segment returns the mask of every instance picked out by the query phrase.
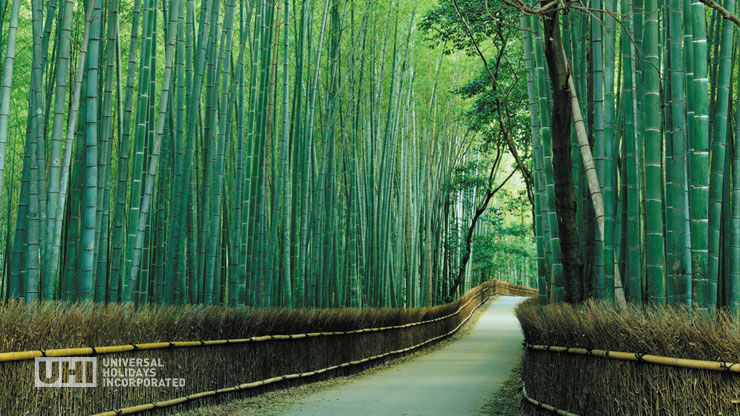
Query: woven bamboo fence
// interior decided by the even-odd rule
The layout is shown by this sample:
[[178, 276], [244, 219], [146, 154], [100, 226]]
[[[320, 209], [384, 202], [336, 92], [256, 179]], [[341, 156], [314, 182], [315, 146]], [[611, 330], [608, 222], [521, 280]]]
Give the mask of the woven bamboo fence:
[[606, 415], [740, 415], [740, 334], [737, 330], [737, 318], [725, 310], [708, 316], [681, 309], [650, 307], [643, 308], [631, 307], [624, 311], [617, 311], [609, 304], [591, 302], [581, 306], [563, 305], [539, 306], [536, 301], [528, 300], [515, 310], [525, 334], [526, 344], [522, 378], [524, 383], [523, 395], [530, 414]]
[[[211, 307], [147, 307], [136, 310], [119, 305], [72, 305], [56, 302], [27, 305], [13, 301], [3, 305], [0, 316], [0, 415], [32, 414], [47, 415], [131, 414], [144, 411], [165, 413], [257, 393], [265, 389], [355, 372], [393, 357], [430, 344], [455, 332], [483, 301], [494, 294], [534, 296], [537, 291], [495, 281], [489, 281], [473, 289], [456, 302], [436, 307], [407, 309], [257, 310]], [[34, 386], [36, 357], [98, 357], [98, 387], [38, 388]], [[172, 386], [102, 386], [104, 365], [124, 358], [147, 359], [162, 366], [154, 368], [157, 379], [182, 380], [184, 385]]]

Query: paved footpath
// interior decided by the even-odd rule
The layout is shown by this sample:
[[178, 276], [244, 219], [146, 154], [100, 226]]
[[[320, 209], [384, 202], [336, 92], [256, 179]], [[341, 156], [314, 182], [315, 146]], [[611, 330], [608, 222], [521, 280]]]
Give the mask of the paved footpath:
[[513, 314], [514, 307], [526, 297], [498, 297], [483, 313], [470, 334], [443, 348], [418, 358], [336, 388], [306, 397], [285, 413], [290, 416], [305, 415], [326, 416], [395, 416], [474, 415], [492, 396], [517, 363], [521, 355], [523, 336], [517, 320]]

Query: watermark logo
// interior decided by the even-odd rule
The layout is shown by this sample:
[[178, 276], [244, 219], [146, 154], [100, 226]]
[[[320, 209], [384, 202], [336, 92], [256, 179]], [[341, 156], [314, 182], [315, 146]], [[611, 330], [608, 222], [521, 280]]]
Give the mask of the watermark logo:
[[163, 370], [165, 366], [161, 358], [101, 358], [100, 365], [97, 357], [35, 357], [35, 384], [36, 388], [55, 387], [166, 387], [180, 388], [185, 386], [185, 378], [161, 377], [159, 373]]
[[165, 366], [161, 358], [102, 358], [102, 386], [109, 387], [184, 387], [186, 381], [182, 378], [160, 377], [159, 373], [163, 370]]
[[55, 387], [97, 387], [97, 357], [35, 357], [35, 384], [36, 388]]

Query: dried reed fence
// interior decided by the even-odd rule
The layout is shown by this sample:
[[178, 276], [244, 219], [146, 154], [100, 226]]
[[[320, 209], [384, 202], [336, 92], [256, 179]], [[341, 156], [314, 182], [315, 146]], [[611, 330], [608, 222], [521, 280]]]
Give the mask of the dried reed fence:
[[[740, 333], [737, 328], [737, 319], [730, 313], [722, 311], [710, 317], [692, 313], [685, 309], [648, 307], [644, 308], [631, 307], [627, 310], [618, 312], [608, 304], [592, 302], [577, 306], [559, 304], [541, 307], [532, 299], [521, 304], [516, 311], [529, 347], [525, 353], [522, 377], [529, 397], [550, 406], [580, 415], [723, 415], [740, 414], [740, 375], [734, 371], [740, 361]], [[533, 405], [527, 405], [532, 414], [550, 414]], [[720, 371], [685, 367], [696, 364], [707, 368], [718, 367]], [[696, 361], [672, 362], [665, 357], [676, 357]], [[549, 346], [571, 346], [579, 348], [562, 348]], [[632, 353], [615, 353], [626, 350]]]
[[[448, 333], [461, 324], [489, 293], [520, 295], [536, 292], [500, 282], [490, 281], [470, 291], [457, 302], [432, 308], [399, 309], [263, 310], [210, 307], [147, 307], [134, 309], [118, 305], [70, 304], [51, 302], [28, 305], [17, 302], [8, 302], [0, 307], [0, 351], [52, 356], [52, 349], [87, 348], [100, 351], [99, 346], [137, 346], [99, 356], [99, 367], [102, 358], [157, 358], [164, 366], [157, 369], [156, 378], [185, 378], [185, 387], [146, 387], [34, 388], [34, 361], [28, 358], [0, 363], [0, 415], [85, 415], [176, 398], [248, 383], [323, 369], [371, 357], [376, 359], [324, 372], [319, 376], [346, 374], [382, 361], [388, 352], [403, 350]], [[223, 394], [203, 396], [200, 400], [185, 400], [176, 410], [244, 396], [244, 392], [235, 390]], [[265, 338], [265, 334], [308, 334], [317, 336]], [[190, 348], [169, 347], [169, 342], [191, 341]], [[159, 342], [166, 346], [157, 350], [137, 347]], [[252, 338], [261, 339], [236, 343], [205, 341], [243, 340]], [[422, 321], [430, 321], [419, 325], [407, 325]], [[371, 330], [392, 326], [384, 330]]]

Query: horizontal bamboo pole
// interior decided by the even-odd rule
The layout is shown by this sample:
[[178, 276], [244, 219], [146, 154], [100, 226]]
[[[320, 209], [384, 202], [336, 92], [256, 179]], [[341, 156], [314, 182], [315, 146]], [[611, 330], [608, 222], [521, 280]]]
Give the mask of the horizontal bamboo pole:
[[525, 400], [534, 405], [538, 407], [549, 411], [559, 415], [566, 416], [578, 416], [580, 415], [564, 410], [560, 409], [548, 404], [539, 401], [529, 396], [526, 391], [526, 387], [524, 385], [522, 388], [522, 393]]
[[[287, 380], [310, 377], [340, 368], [361, 364], [394, 355], [405, 353], [419, 348], [433, 342], [450, 336], [457, 332], [472, 316], [474, 312], [484, 304], [494, 294], [490, 294], [471, 310], [470, 314], [459, 324], [452, 330], [444, 334], [429, 339], [421, 343], [406, 348], [395, 350], [354, 361], [339, 364], [313, 371], [279, 376], [271, 378], [205, 392], [195, 393], [190, 395], [152, 403], [138, 405], [91, 415], [94, 416], [112, 416], [133, 414], [157, 408], [169, 407], [189, 401], [219, 394], [251, 389]], [[472, 300], [478, 297], [476, 294], [465, 306], [469, 305]], [[578, 416], [570, 413], [566, 413], [567, 416]], [[480, 292], [482, 293], [487, 290], [487, 288]]]
[[527, 348], [537, 351], [543, 351], [561, 353], [565, 353], [631, 361], [639, 361], [663, 365], [686, 368], [716, 371], [724, 371], [740, 373], [740, 363], [717, 361], [710, 361], [679, 358], [629, 352], [614, 351], [597, 349], [589, 349], [578, 347], [548, 346], [544, 345], [535, 345], [527, 344]]
[[427, 320], [399, 325], [374, 328], [370, 328], [342, 331], [320, 332], [297, 334], [264, 335], [238, 339], [193, 341], [176, 341], [94, 347], [86, 347], [8, 352], [0, 353], [0, 363], [12, 361], [30, 360], [39, 357], [46, 356], [50, 357], [67, 356], [97, 355], [142, 350], [148, 350], [172, 348], [195, 347], [269, 341], [276, 340], [291, 340], [312, 337], [347, 335], [401, 329], [438, 322], [456, 316], [476, 298], [492, 288], [495, 295], [497, 286], [521, 289], [504, 282], [493, 281], [491, 285], [481, 289], [478, 293], [461, 306], [454, 312], [444, 316]]

